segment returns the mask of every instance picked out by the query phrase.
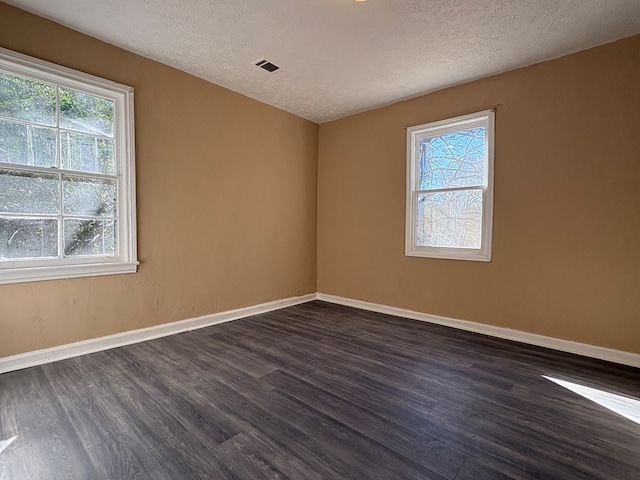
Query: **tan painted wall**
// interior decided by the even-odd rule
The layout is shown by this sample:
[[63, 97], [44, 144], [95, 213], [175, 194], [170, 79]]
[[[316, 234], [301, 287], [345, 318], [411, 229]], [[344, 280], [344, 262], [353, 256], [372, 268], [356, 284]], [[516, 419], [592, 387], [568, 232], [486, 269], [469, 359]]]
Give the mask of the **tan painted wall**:
[[317, 125], [212, 84], [0, 3], [0, 46], [133, 86], [135, 90], [138, 206], [139, 272], [134, 274], [5, 285], [0, 285], [0, 357], [313, 292], [316, 288], [316, 250]]
[[[525, 68], [322, 125], [319, 146], [315, 124], [0, 3], [0, 46], [135, 86], [140, 270], [135, 274], [0, 286], [0, 357], [316, 291], [316, 239], [318, 246], [318, 291], [640, 353], [640, 39], [634, 37], [547, 63]], [[493, 260], [490, 264], [404, 257], [405, 127], [485, 109], [501, 103], [496, 119], [496, 190]], [[318, 225], [316, 237], [316, 180], [318, 188]]]
[[[319, 134], [318, 247], [318, 290], [326, 293], [640, 353], [640, 35], [608, 45], [321, 125]], [[405, 127], [491, 108], [500, 103], [496, 116], [495, 193], [493, 260], [489, 263], [404, 257], [405, 176]]]

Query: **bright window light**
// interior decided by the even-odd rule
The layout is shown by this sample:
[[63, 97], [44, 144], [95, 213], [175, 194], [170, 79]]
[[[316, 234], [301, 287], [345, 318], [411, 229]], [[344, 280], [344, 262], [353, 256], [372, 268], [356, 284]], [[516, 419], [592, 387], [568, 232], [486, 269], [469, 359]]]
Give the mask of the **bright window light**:
[[563, 380], [543, 375], [544, 378], [557, 384], [622, 416], [640, 425], [640, 400], [626, 396], [609, 392]]
[[9, 446], [17, 437], [17, 435], [6, 440], [0, 440], [0, 453], [2, 453], [5, 449], [9, 447]]

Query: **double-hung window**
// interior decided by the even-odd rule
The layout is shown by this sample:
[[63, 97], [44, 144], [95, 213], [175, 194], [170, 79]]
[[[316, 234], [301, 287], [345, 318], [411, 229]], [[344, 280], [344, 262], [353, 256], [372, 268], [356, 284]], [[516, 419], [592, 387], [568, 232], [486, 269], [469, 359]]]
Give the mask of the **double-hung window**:
[[133, 128], [133, 92], [132, 88], [6, 50], [0, 48], [0, 283], [6, 283], [134, 272], [136, 268], [135, 184]]
[[407, 188], [406, 211], [406, 255], [449, 259], [491, 261], [491, 249], [493, 196], [493, 163], [494, 111], [484, 111], [477, 113], [407, 128]]

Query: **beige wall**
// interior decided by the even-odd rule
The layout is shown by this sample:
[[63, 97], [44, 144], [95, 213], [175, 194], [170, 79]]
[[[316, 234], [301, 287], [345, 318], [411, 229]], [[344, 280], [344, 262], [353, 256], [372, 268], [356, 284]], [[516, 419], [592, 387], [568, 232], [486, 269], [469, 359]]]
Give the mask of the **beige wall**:
[[[318, 291], [326, 293], [640, 353], [640, 35], [588, 51], [459, 86], [319, 126]], [[404, 257], [405, 173], [405, 127], [491, 108], [499, 103], [496, 121], [494, 236], [492, 263]]]
[[134, 274], [5, 285], [0, 285], [0, 357], [313, 292], [316, 288], [316, 239], [317, 125], [166, 66], [141, 57], [0, 3], [0, 46], [135, 87], [139, 272]]
[[[0, 46], [134, 86], [135, 90], [140, 270], [137, 274], [6, 285], [0, 285], [0, 357], [307, 293], [317, 290], [322, 292], [640, 353], [640, 58], [640, 37], [634, 37], [564, 58], [485, 79], [319, 126], [307, 121], [0, 3]], [[490, 108], [498, 103], [493, 261], [487, 263], [404, 257], [405, 127]]]

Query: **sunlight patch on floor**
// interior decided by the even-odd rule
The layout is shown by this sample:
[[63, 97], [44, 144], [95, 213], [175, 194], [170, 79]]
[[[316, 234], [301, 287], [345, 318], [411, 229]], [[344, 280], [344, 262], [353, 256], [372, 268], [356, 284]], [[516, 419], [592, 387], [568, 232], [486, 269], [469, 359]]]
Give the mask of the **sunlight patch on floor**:
[[626, 396], [612, 393], [601, 390], [548, 376], [543, 375], [543, 377], [606, 408], [640, 425], [640, 400]]
[[17, 435], [6, 440], [0, 440], [0, 453], [2, 453], [5, 449], [9, 447], [9, 446], [17, 437]]

